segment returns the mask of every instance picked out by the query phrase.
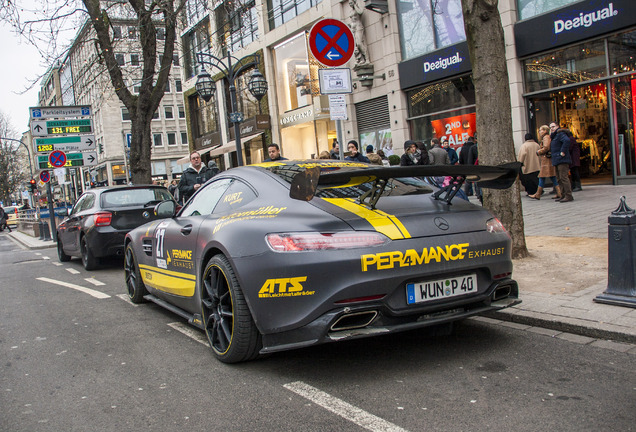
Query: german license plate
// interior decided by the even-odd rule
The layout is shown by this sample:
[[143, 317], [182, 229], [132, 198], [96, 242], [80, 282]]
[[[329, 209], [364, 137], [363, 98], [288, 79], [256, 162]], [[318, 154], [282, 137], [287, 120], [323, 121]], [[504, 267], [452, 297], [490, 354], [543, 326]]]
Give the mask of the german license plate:
[[406, 287], [408, 304], [413, 304], [459, 296], [477, 292], [477, 279], [476, 274], [470, 274], [451, 278], [447, 278], [417, 283], [409, 283]]

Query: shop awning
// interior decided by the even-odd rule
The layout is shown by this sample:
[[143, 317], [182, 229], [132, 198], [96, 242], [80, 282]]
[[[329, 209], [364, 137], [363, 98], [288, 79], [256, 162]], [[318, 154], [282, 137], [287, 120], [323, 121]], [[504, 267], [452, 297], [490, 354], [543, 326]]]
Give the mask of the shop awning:
[[[236, 150], [236, 143], [234, 139], [217, 148], [210, 152], [210, 156], [216, 156], [224, 154]], [[241, 143], [245, 143], [259, 136], [265, 132], [261, 131], [255, 134], [243, 137], [241, 137]]]
[[[200, 155], [202, 156], [213, 150], [217, 149], [222, 146], [217, 145], [216, 146], [212, 146], [201, 150], [197, 150]], [[176, 163], [180, 165], [187, 163], [190, 161], [190, 153], [177, 160]]]

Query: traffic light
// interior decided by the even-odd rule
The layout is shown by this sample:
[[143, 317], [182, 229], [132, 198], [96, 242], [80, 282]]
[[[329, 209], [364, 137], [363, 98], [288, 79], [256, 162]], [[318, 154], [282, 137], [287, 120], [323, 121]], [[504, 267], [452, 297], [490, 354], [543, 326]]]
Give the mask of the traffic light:
[[36, 180], [32, 178], [30, 181], [30, 188], [32, 193], [35, 193], [37, 190]]

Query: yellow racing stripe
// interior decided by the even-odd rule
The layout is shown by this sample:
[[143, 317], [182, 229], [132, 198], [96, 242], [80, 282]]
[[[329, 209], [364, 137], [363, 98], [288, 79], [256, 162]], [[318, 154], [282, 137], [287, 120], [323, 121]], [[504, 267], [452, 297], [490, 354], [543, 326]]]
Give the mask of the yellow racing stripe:
[[388, 214], [377, 209], [372, 210], [365, 206], [357, 203], [352, 198], [322, 198], [326, 201], [352, 213], [368, 221], [376, 231], [381, 233], [393, 240], [412, 238], [410, 234], [406, 228], [399, 220], [396, 216]]
[[191, 297], [194, 295], [196, 280], [196, 276], [190, 274], [162, 269], [155, 267], [139, 264], [140, 272], [144, 284], [161, 291], [176, 295], [187, 297]]

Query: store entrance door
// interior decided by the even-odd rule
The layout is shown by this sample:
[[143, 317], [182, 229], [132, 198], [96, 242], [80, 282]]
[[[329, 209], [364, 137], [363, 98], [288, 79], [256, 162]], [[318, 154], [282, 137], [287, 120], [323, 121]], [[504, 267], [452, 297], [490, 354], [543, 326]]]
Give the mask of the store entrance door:
[[533, 124], [536, 128], [536, 134], [540, 126], [556, 120], [561, 126], [570, 130], [580, 144], [580, 174], [584, 184], [613, 184], [613, 158], [610, 145], [609, 134], [609, 120], [606, 85], [601, 83], [537, 96], [528, 100]]

